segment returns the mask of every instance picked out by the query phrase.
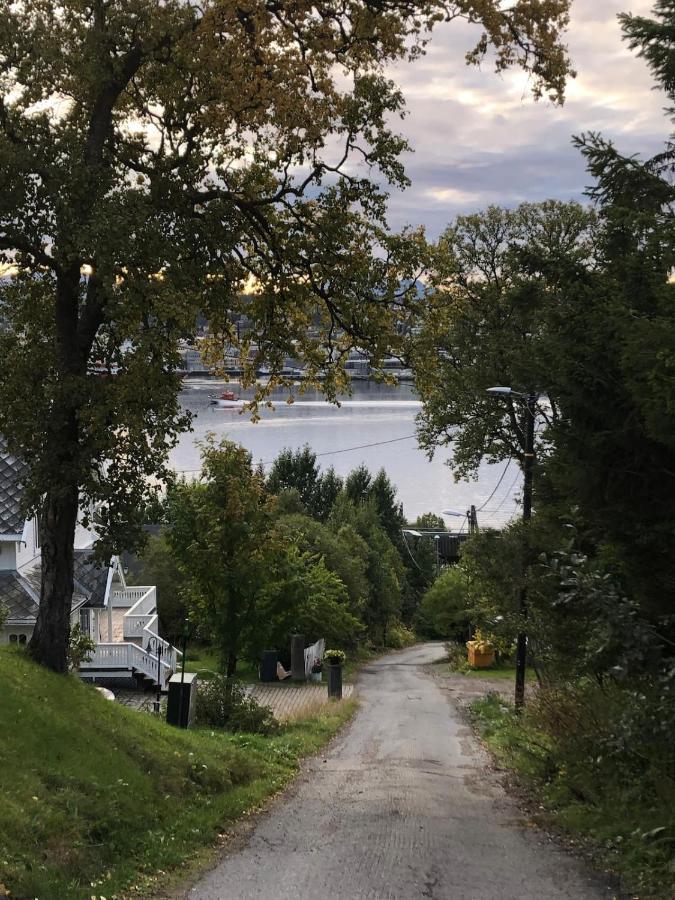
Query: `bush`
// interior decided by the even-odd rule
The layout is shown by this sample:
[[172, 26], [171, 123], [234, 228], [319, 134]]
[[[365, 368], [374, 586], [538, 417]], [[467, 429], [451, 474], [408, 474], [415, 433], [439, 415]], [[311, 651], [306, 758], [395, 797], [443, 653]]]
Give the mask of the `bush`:
[[232, 732], [246, 732], [268, 735], [278, 731], [279, 725], [268, 707], [262, 706], [246, 694], [241, 684], [231, 680], [222, 675], [218, 675], [209, 681], [199, 684], [195, 720], [196, 725], [212, 728], [220, 728]]
[[461, 566], [451, 566], [444, 570], [423, 596], [417, 616], [418, 628], [428, 637], [448, 638], [457, 641], [467, 640], [470, 636], [470, 618], [467, 577]]
[[69, 639], [68, 654], [68, 658], [69, 668], [77, 671], [82, 663], [90, 661], [92, 655], [96, 648], [95, 642], [87, 635], [82, 630], [78, 623], [71, 630]]
[[392, 649], [402, 649], [417, 643], [417, 637], [414, 631], [399, 621], [397, 621], [388, 626], [386, 637], [386, 646]]

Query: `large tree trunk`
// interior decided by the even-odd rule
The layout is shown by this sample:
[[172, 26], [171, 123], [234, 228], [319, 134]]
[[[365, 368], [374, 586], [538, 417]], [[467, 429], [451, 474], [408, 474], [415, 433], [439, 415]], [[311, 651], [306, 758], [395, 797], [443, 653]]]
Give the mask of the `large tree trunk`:
[[83, 338], [78, 332], [78, 301], [79, 263], [75, 262], [66, 273], [57, 280], [55, 316], [61, 396], [52, 406], [46, 426], [47, 441], [43, 452], [44, 462], [49, 470], [49, 482], [40, 517], [41, 531], [41, 583], [40, 606], [35, 628], [29, 646], [30, 655], [39, 663], [59, 673], [68, 672], [68, 650], [73, 589], [74, 544], [79, 502], [80, 450], [78, 419], [78, 393], [72, 388], [77, 379], [86, 376], [86, 363], [94, 327]]
[[41, 519], [41, 538], [42, 572], [40, 605], [35, 628], [29, 646], [30, 655], [39, 663], [59, 673], [65, 673], [68, 669], [68, 649], [70, 630], [70, 618], [73, 590], [73, 575], [74, 541], [78, 510], [78, 487], [62, 485], [58, 492], [46, 498]]

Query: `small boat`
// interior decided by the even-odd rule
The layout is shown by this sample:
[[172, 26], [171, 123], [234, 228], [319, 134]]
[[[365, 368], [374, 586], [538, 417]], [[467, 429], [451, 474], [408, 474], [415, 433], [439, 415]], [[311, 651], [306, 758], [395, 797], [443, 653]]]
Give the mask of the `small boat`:
[[236, 396], [233, 391], [227, 390], [216, 396], [211, 396], [210, 402], [219, 408], [230, 409], [239, 409], [243, 407], [245, 403], [245, 401]]

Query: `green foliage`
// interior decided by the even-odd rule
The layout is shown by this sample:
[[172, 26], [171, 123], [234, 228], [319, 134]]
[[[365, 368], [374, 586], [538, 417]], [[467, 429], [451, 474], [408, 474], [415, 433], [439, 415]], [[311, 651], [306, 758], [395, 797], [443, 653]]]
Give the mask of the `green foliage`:
[[274, 590], [278, 574], [284, 560], [284, 545], [272, 528], [272, 506], [260, 477], [253, 473], [250, 456], [244, 449], [226, 441], [218, 446], [209, 440], [202, 449], [203, 477], [200, 482], [179, 484], [170, 496], [168, 539], [185, 580], [187, 598], [201, 637], [214, 643], [221, 649], [223, 670], [230, 676], [235, 674], [237, 658], [243, 650], [254, 642], [261, 618], [260, 609], [263, 604], [268, 612], [280, 598]]
[[459, 565], [446, 567], [423, 596], [416, 619], [417, 628], [428, 637], [441, 638], [448, 638], [454, 641], [468, 640], [471, 635], [472, 610], [469, 592], [469, 579], [464, 569]]
[[396, 620], [388, 624], [386, 634], [386, 646], [394, 650], [401, 649], [414, 645], [418, 639], [414, 631], [406, 626], [403, 622]]
[[324, 659], [333, 664], [344, 664], [346, 657], [345, 652], [340, 649], [327, 649], [324, 653]]
[[316, 454], [311, 451], [309, 444], [295, 451], [286, 448], [280, 452], [274, 461], [266, 480], [267, 490], [276, 495], [293, 489], [304, 508], [311, 515], [321, 519], [326, 518], [330, 510], [325, 511], [320, 508], [322, 497], [320, 493], [320, 484], [321, 478], [316, 461]]
[[367, 544], [359, 535], [352, 526], [346, 525], [335, 528], [304, 515], [293, 514], [279, 517], [277, 526], [286, 539], [303, 552], [323, 561], [327, 569], [337, 575], [347, 590], [350, 611], [356, 616], [360, 615], [370, 588], [367, 576], [368, 552]]
[[140, 583], [155, 585], [157, 590], [157, 606], [162, 633], [173, 643], [178, 646], [188, 612], [188, 608], [185, 600], [186, 580], [184, 575], [177, 563], [175, 555], [165, 533], [150, 536], [141, 558], [141, 571], [139, 577]]
[[345, 494], [337, 499], [329, 522], [338, 529], [346, 527], [354, 531], [364, 542], [366, 549], [366, 576], [369, 588], [362, 610], [362, 620], [371, 641], [384, 645], [386, 638], [386, 632], [389, 622], [400, 615], [401, 603], [401, 582], [404, 571], [400, 555], [380, 524], [377, 510], [372, 500], [356, 505]]
[[69, 641], [68, 656], [68, 660], [69, 668], [76, 671], [83, 662], [89, 662], [93, 653], [96, 648], [96, 643], [87, 635], [82, 630], [79, 623], [71, 628]]
[[472, 715], [482, 735], [503, 766], [516, 770], [544, 812], [544, 820], [594, 843], [607, 865], [622, 876], [622, 892], [657, 898], [671, 896], [675, 890], [675, 873], [672, 866], [672, 849], [675, 838], [675, 759], [672, 746], [673, 696], [643, 678], [630, 685], [605, 684], [589, 681], [539, 691], [531, 700], [524, 715], [518, 717], [494, 695], [472, 706]]
[[199, 684], [196, 709], [195, 724], [199, 726], [222, 729], [232, 732], [247, 732], [267, 735], [279, 732], [279, 726], [269, 708], [260, 705], [255, 700], [247, 695], [241, 684], [218, 674], [218, 676]]
[[[486, 394], [486, 388], [505, 384], [520, 392], [541, 394], [548, 426], [558, 417], [557, 382], [550, 363], [551, 332], [556, 333], [560, 286], [577, 277], [594, 254], [594, 215], [577, 204], [549, 201], [539, 204], [524, 204], [512, 211], [491, 206], [483, 213], [460, 217], [444, 232], [435, 249], [432, 278], [419, 336], [412, 349], [417, 388], [424, 405], [419, 417], [419, 435], [422, 445], [432, 453], [436, 446], [453, 441], [452, 468], [457, 478], [474, 473], [483, 457], [493, 461], [515, 458], [522, 462], [525, 448], [524, 408], [514, 397], [496, 398]], [[546, 446], [546, 430], [542, 430], [536, 439], [540, 453]]]

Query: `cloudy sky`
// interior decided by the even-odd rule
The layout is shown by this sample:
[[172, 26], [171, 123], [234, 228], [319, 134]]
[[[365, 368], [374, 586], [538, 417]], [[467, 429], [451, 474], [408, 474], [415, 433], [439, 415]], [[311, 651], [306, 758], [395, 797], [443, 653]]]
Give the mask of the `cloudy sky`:
[[401, 128], [415, 151], [406, 157], [406, 168], [413, 185], [405, 192], [392, 194], [390, 209], [391, 227], [425, 224], [429, 235], [435, 237], [456, 214], [478, 210], [492, 203], [509, 206], [548, 198], [581, 199], [589, 180], [579, 153], [571, 144], [571, 136], [589, 130], [600, 131], [626, 152], [655, 153], [669, 132], [669, 124], [663, 114], [664, 95], [655, 89], [644, 62], [634, 57], [622, 40], [616, 17], [618, 12], [649, 13], [652, 0], [572, 0], [572, 18], [567, 40], [578, 76], [569, 84], [566, 103], [561, 109], [544, 100], [534, 103], [522, 73], [493, 74], [487, 61], [483, 69], [465, 67], [463, 58], [477, 32], [466, 26], [454, 24], [437, 27], [426, 56], [412, 65], [398, 65], [391, 73], [406, 95], [408, 114]]

